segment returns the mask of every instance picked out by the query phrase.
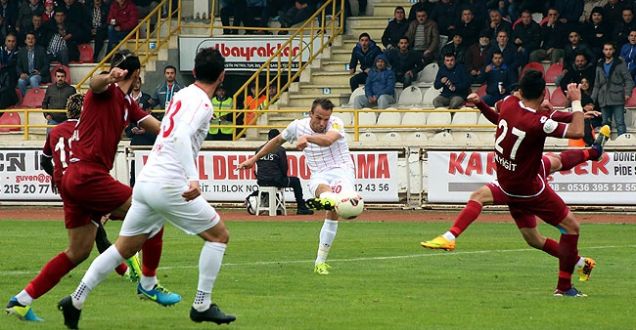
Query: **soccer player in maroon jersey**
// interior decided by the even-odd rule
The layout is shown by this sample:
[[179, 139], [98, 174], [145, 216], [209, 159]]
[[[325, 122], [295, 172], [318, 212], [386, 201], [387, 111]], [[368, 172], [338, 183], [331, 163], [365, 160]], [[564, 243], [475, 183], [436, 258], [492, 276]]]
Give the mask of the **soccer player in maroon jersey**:
[[[110, 174], [121, 135], [128, 122], [135, 122], [147, 131], [158, 133], [160, 128], [159, 121], [144, 112], [127, 95], [133, 83], [139, 76], [140, 64], [138, 57], [128, 50], [121, 50], [113, 56], [110, 73], [97, 75], [91, 79], [90, 88], [84, 99], [82, 114], [71, 139], [73, 155], [63, 176], [60, 191], [64, 201], [65, 225], [69, 234], [69, 247], [49, 261], [35, 278], [19, 293], [9, 301], [6, 310], [24, 320], [39, 320], [31, 308], [32, 302], [47, 292], [57, 284], [63, 276], [88, 257], [91, 252], [97, 229], [92, 220], [107, 214], [114, 218], [122, 218], [130, 206], [132, 189], [114, 179]], [[161, 301], [169, 301], [173, 304], [181, 300], [180, 296], [170, 292], [158, 285], [155, 273], [159, 263], [162, 245], [162, 234], [158, 234], [146, 243], [142, 249], [143, 256], [142, 275], [137, 291], [140, 296], [156, 301], [158, 296], [170, 298]]]
[[[525, 239], [532, 246], [542, 250], [560, 259], [559, 281], [555, 295], [577, 296], [582, 294], [571, 286], [571, 274], [576, 264], [582, 264], [579, 272], [582, 280], [587, 280], [595, 262], [589, 258], [581, 258], [577, 255], [578, 223], [563, 201], [552, 190], [546, 182], [547, 175], [552, 172], [571, 168], [581, 162], [591, 159], [597, 159], [601, 156], [603, 143], [609, 134], [600, 134], [593, 148], [581, 150], [569, 150], [557, 155], [542, 156], [546, 135], [563, 138], [577, 137], [583, 116], [580, 100], [580, 91], [576, 85], [568, 86], [572, 91], [573, 114], [569, 115], [558, 113], [551, 113], [542, 105], [545, 82], [539, 72], [532, 72], [522, 79], [521, 99], [511, 95], [498, 106], [502, 111], [495, 118], [474, 95], [471, 99], [492, 122], [496, 118], [498, 124], [497, 137], [495, 142], [498, 183], [492, 183], [475, 191], [449, 231], [433, 240], [421, 243], [423, 247], [450, 250], [454, 249], [455, 237], [465, 230], [478, 216], [484, 203], [505, 204], [509, 205], [510, 211]], [[541, 235], [536, 228], [535, 214], [545, 221], [558, 227], [563, 234], [560, 243]]]

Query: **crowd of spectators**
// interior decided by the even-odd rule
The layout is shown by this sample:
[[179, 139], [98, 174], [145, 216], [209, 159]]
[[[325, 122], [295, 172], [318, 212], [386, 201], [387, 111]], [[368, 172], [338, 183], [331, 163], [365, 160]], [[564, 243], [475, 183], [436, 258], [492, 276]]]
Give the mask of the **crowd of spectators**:
[[[589, 92], [588, 110], [602, 113], [602, 124], [612, 123], [619, 134], [625, 133], [624, 105], [631, 95], [636, 75], [636, 22], [634, 15], [636, 1], [621, 0], [561, 0], [539, 1], [503, 0], [496, 1], [460, 0], [421, 0], [407, 9], [401, 6], [395, 7], [393, 19], [389, 21], [378, 45], [367, 33], [362, 33], [357, 44], [352, 51], [349, 66], [351, 91], [365, 84], [365, 95], [354, 100], [354, 107], [371, 106], [388, 107], [391, 102], [379, 102], [382, 94], [386, 99], [395, 97], [392, 92], [378, 92], [378, 77], [382, 77], [382, 85], [395, 80], [405, 87], [417, 81], [419, 72], [430, 63], [436, 62], [439, 67], [433, 86], [442, 92], [433, 102], [435, 107], [459, 108], [463, 105], [472, 85], [486, 84], [484, 100], [490, 105], [510, 94], [525, 66], [530, 62], [548, 61], [552, 64], [561, 64], [563, 69], [554, 82], [565, 91], [568, 83], [585, 81]], [[377, 58], [386, 65], [377, 65]]]

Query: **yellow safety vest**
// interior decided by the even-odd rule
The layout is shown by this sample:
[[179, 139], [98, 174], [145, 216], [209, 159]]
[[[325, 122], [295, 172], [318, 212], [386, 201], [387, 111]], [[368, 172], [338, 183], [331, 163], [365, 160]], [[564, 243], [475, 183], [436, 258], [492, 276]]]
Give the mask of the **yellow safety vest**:
[[210, 122], [211, 126], [208, 133], [213, 135], [219, 133], [219, 129], [222, 134], [232, 134], [234, 129], [235, 128], [229, 127], [225, 127], [221, 128], [212, 126], [215, 125], [233, 125], [232, 121], [221, 120], [220, 118], [228, 114], [233, 107], [232, 98], [227, 97], [224, 101], [220, 101], [215, 97], [211, 100], [214, 108], [215, 116]]

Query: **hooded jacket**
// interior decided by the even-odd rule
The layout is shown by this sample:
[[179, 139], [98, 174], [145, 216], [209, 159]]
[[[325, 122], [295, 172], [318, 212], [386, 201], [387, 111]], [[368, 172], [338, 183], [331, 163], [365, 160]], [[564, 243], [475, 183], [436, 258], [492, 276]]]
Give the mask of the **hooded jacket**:
[[580, 83], [581, 79], [584, 78], [588, 79], [591, 89], [594, 85], [595, 71], [595, 65], [588, 59], [587, 65], [580, 69], [573, 64], [567, 69], [567, 71], [561, 80], [559, 85], [563, 91], [567, 91], [567, 85], [570, 83]]
[[362, 71], [374, 67], [374, 60], [378, 55], [382, 54], [382, 51], [376, 44], [373, 40], [370, 40], [368, 50], [365, 52], [363, 52], [362, 47], [358, 44], [353, 48], [349, 65], [349, 69], [355, 69], [358, 63], [360, 63], [360, 67]]
[[625, 60], [627, 67], [628, 71], [633, 74], [636, 73], [636, 45], [633, 45], [629, 43], [628, 43], [624, 45], [623, 45], [620, 51], [620, 57], [621, 57]]
[[[378, 97], [382, 95], [389, 95], [393, 96], [396, 80], [394, 72], [390, 69], [388, 60], [384, 54], [380, 54], [375, 59], [373, 69], [369, 71], [368, 77], [365, 86], [365, 95], [369, 97], [373, 96]], [[385, 63], [385, 69], [381, 70], [378, 70], [375, 64], [379, 60], [383, 60]]]

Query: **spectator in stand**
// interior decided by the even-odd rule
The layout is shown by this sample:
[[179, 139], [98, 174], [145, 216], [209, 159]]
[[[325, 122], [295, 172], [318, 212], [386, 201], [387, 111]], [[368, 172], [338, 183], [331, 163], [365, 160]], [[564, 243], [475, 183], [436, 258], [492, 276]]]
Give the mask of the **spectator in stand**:
[[4, 39], [7, 34], [7, 28], [5, 24], [4, 23], [4, 19], [1, 15], [0, 17], [0, 40], [4, 40]]
[[6, 34], [4, 46], [0, 47], [0, 65], [9, 67], [13, 69], [14, 73], [11, 77], [14, 77], [17, 83], [17, 78], [15, 78], [15, 74], [18, 48], [17, 47], [17, 37], [15, 33], [11, 32]]
[[495, 9], [491, 9], [489, 12], [489, 17], [490, 19], [486, 27], [488, 29], [491, 40], [494, 43], [500, 31], [505, 31], [507, 34], [507, 36], [510, 36], [512, 32], [512, 25], [507, 21], [503, 20], [501, 13]]
[[580, 19], [583, 12], [584, 2], [580, 0], [554, 0], [554, 6], [560, 14], [559, 21], [565, 25], [567, 30], [575, 28], [578, 24]]
[[403, 7], [397, 6], [394, 11], [394, 19], [390, 21], [384, 31], [381, 39], [385, 49], [390, 49], [398, 46], [400, 38], [404, 36], [408, 28], [408, 23], [405, 17], [405, 11]]
[[209, 129], [206, 140], [232, 140], [234, 128], [230, 127], [214, 127], [214, 125], [233, 125], [234, 121], [233, 119], [235, 114], [231, 111], [233, 108], [233, 99], [227, 95], [226, 90], [222, 84], [216, 88], [215, 95], [212, 99], [212, 103], [214, 110], [214, 115], [210, 122], [211, 126]]
[[628, 43], [628, 36], [633, 29], [636, 29], [636, 20], [634, 20], [634, 13], [632, 7], [627, 7], [622, 10], [622, 17], [620, 22], [616, 24], [613, 35], [613, 39], [616, 45], [623, 45]]
[[[359, 37], [359, 41], [352, 50], [349, 66], [349, 74], [353, 76], [349, 79], [350, 85], [352, 93], [359, 85], [367, 83], [366, 82], [369, 70], [374, 66], [374, 61], [377, 56], [383, 52], [371, 39], [368, 33], [362, 33]], [[356, 73], [358, 63], [360, 63], [361, 72]]]
[[[137, 9], [137, 13], [140, 20], [144, 18], [158, 5], [159, 5], [159, 1], [153, 0], [135, 0], [133, 1]], [[173, 10], [177, 9], [173, 7]], [[152, 20], [154, 26], [154, 20]], [[152, 31], [152, 27], [151, 25], [151, 29]]]
[[31, 23], [32, 17], [34, 15], [40, 15], [44, 12], [44, 8], [40, 1], [41, 0], [20, 0], [18, 7], [18, 18], [16, 24], [16, 30], [21, 33], [26, 33], [28, 28]]
[[422, 63], [419, 54], [409, 49], [409, 41], [407, 37], [404, 36], [399, 39], [398, 47], [387, 51], [387, 56], [389, 64], [396, 76], [396, 81], [401, 82], [405, 88], [411, 85], [417, 78], [418, 73], [422, 70]]
[[624, 44], [621, 49], [620, 53], [620, 57], [623, 58], [626, 63], [629, 73], [636, 82], [636, 26], [630, 32], [628, 36], [628, 43]]
[[377, 104], [378, 109], [386, 109], [391, 104], [395, 103], [394, 92], [396, 79], [394, 72], [388, 67], [388, 60], [384, 54], [379, 54], [375, 60], [375, 66], [369, 73], [365, 86], [365, 95], [357, 96], [354, 102], [354, 109], [360, 109], [366, 107], [371, 107]]
[[[239, 119], [236, 121], [246, 125], [254, 125], [257, 119], [258, 112], [266, 109], [269, 104], [268, 96], [265, 91], [266, 90], [261, 90], [262, 85], [257, 89], [255, 81], [250, 86], [250, 91], [249, 95], [245, 98], [244, 103], [244, 109], [253, 110], [245, 113], [241, 117], [239, 114]], [[276, 85], [271, 84], [269, 88], [269, 95], [270, 97], [276, 94]]]
[[[66, 73], [63, 68], [58, 68], [55, 72], [55, 83], [50, 85], [46, 90], [42, 105], [42, 109], [65, 109], [68, 98], [77, 92], [74, 87], [69, 85], [66, 81]], [[65, 112], [43, 112], [48, 125], [56, 125], [66, 120], [66, 116]], [[47, 135], [50, 130], [52, 128], [47, 128]]]
[[588, 45], [582, 42], [581, 38], [579, 33], [575, 31], [571, 31], [568, 36], [569, 43], [565, 46], [564, 51], [564, 68], [568, 68], [572, 66], [574, 62], [575, 56], [577, 53], [581, 53], [585, 54], [588, 59], [593, 63], [596, 61], [596, 57], [593, 52], [588, 46]]
[[81, 35], [90, 31], [83, 31], [76, 26], [66, 21], [66, 11], [61, 7], [57, 7], [55, 13], [54, 20], [48, 22], [48, 27], [51, 38], [47, 50], [50, 60], [56, 60], [67, 66], [70, 61], [78, 61], [79, 57], [78, 40], [85, 40]]
[[15, 70], [7, 66], [0, 63], [0, 109], [6, 109], [18, 103], [18, 97], [15, 90], [16, 86], [16, 82], [13, 78], [13, 74]]
[[[176, 67], [171, 65], [167, 65], [164, 69], [164, 75], [165, 81], [161, 83], [157, 86], [153, 95], [149, 103], [154, 107], [159, 107], [159, 109], [166, 109], [175, 93], [176, 93], [184, 87], [176, 80]], [[157, 116], [158, 121], [163, 118], [163, 114]]]
[[468, 48], [465, 60], [465, 64], [472, 81], [479, 75], [482, 69], [489, 63], [490, 59], [487, 58], [487, 56], [491, 46], [490, 41], [490, 35], [489, 31], [485, 30], [480, 33], [479, 42], [473, 45]]
[[547, 19], [543, 24], [541, 28], [542, 41], [541, 48], [538, 49], [530, 53], [529, 58], [529, 62], [539, 62], [548, 58], [552, 64], [559, 62], [564, 56], [564, 51], [563, 49], [566, 42], [566, 34], [565, 25], [559, 21], [559, 14], [558, 10], [554, 8], [549, 8], [547, 14]]
[[[130, 145], [146, 145], [151, 146], [154, 144], [157, 135], [147, 131], [135, 123], [130, 123], [125, 130], [125, 134], [130, 140]], [[132, 85], [132, 90], [129, 95], [131, 99], [137, 103], [144, 112], [153, 115], [151, 112], [152, 108], [149, 102], [151, 96], [141, 90], [142, 81], [140, 77]], [[135, 161], [133, 158], [130, 165], [130, 186], [133, 187], [135, 183], [135, 178], [136, 172], [135, 165]]]
[[408, 20], [409, 24], [410, 23], [415, 20], [416, 20], [416, 12], [419, 10], [423, 9], [427, 13], [431, 13], [434, 9], [435, 4], [430, 2], [428, 1], [430, 0], [419, 0], [419, 1], [412, 5], [409, 11]]
[[[595, 69], [596, 71], [595, 65], [588, 58], [586, 54], [582, 53], [578, 53], [575, 55], [575, 59], [572, 66], [564, 68], [562, 76], [557, 83], [561, 88], [564, 93], [567, 93], [567, 85], [571, 83], [580, 83], [581, 79], [585, 77], [588, 79], [588, 83], [592, 86], [594, 85]], [[591, 89], [590, 92], [591, 95]]]
[[[465, 58], [466, 48], [463, 43], [463, 37], [459, 32], [453, 33], [449, 36], [449, 42], [445, 45], [441, 49], [440, 53], [445, 55], [451, 53], [455, 55], [456, 63], [464, 64]], [[443, 59], [442, 57], [439, 64], [443, 64]]]
[[439, 34], [449, 36], [449, 31], [455, 28], [454, 24], [455, 24], [458, 17], [457, 6], [454, 0], [440, 0], [436, 5], [431, 13], [431, 20], [437, 23]]
[[471, 8], [464, 8], [461, 13], [461, 16], [458, 22], [455, 24], [454, 29], [450, 29], [450, 31], [455, 31], [463, 36], [463, 44], [468, 48], [475, 44], [479, 41], [480, 24], [475, 20], [474, 15]]
[[421, 54], [423, 65], [426, 65], [434, 61], [437, 56], [437, 52], [440, 44], [439, 32], [436, 23], [428, 19], [427, 12], [423, 9], [419, 9], [416, 13], [416, 20], [411, 22], [407, 31], [406, 35], [412, 43], [412, 49]]
[[624, 8], [631, 8], [631, 5], [628, 5], [626, 0], [625, 2], [617, 0], [608, 0], [606, 5], [602, 7], [605, 14], [605, 21], [609, 24], [613, 30], [618, 23], [622, 21], [622, 12]]
[[[307, 0], [295, 0], [294, 5], [290, 8], [283, 14], [279, 16], [279, 21], [281, 25], [281, 28], [288, 28], [294, 25], [305, 21], [312, 15], [315, 10], [315, 6]], [[279, 35], [288, 33], [288, 31], [279, 31]]]
[[34, 32], [27, 32], [25, 40], [25, 47], [19, 50], [17, 57], [17, 71], [19, 76], [18, 83], [18, 87], [23, 95], [26, 95], [27, 87], [28, 85], [32, 88], [39, 88], [40, 83], [46, 83], [50, 81], [49, 63], [45, 48], [36, 44], [36, 38]]
[[[235, 8], [231, 0], [220, 0], [219, 15], [221, 19], [222, 26], [226, 27], [230, 27], [230, 18], [233, 16]], [[227, 28], [223, 28], [223, 34], [226, 35], [235, 34], [233, 29]]]
[[76, 26], [79, 30], [83, 32], [76, 37], [76, 41], [78, 44], [87, 43], [91, 41], [91, 36], [88, 32], [90, 31], [91, 27], [91, 23], [88, 18], [89, 18], [87, 9], [83, 2], [78, 2], [75, 0], [63, 0], [62, 6], [66, 11], [66, 20], [72, 25]]
[[588, 22], [583, 27], [582, 39], [589, 45], [596, 59], [602, 57], [602, 51], [604, 43], [611, 40], [611, 27], [604, 21], [604, 12], [602, 7], [595, 7], [592, 11]]
[[43, 25], [42, 16], [40, 15], [33, 15], [31, 19], [31, 24], [25, 28], [21, 34], [22, 40], [26, 40], [26, 33], [33, 32], [36, 38], [36, 44], [43, 47], [46, 51], [50, 39], [49, 35], [50, 31]]
[[504, 58], [504, 62], [510, 70], [516, 70], [523, 64], [521, 60], [522, 55], [518, 52], [514, 46], [509, 40], [508, 33], [504, 30], [498, 32], [497, 37], [496, 43], [492, 45], [486, 59], [492, 59], [492, 55], [494, 51], [498, 50], [503, 53]]
[[441, 93], [433, 101], [434, 108], [447, 107], [451, 109], [456, 109], [460, 108], [469, 92], [470, 88], [470, 79], [463, 65], [461, 64], [456, 64], [454, 54], [444, 54], [444, 65], [440, 66], [434, 84], [435, 89], [442, 89]]
[[88, 12], [90, 25], [91, 25], [91, 37], [95, 40], [94, 47], [93, 62], [99, 62], [101, 52], [108, 34], [108, 29], [109, 25], [108, 20], [108, 6], [101, 0], [93, 0], [92, 5]]
[[0, 0], [0, 16], [4, 18], [4, 24], [8, 32], [16, 30], [16, 26], [18, 11], [17, 1], [4, 0]]
[[598, 62], [596, 68], [592, 98], [599, 106], [602, 113], [603, 125], [609, 125], [611, 120], [619, 135], [626, 133], [626, 127], [624, 117], [624, 105], [631, 95], [634, 86], [634, 82], [627, 69], [625, 62], [619, 57], [615, 56], [615, 46], [610, 42], [606, 42], [603, 46], [603, 57]]
[[513, 36], [513, 42], [517, 47], [517, 52], [523, 54], [522, 60], [523, 64], [528, 62], [529, 54], [539, 48], [542, 40], [541, 27], [537, 23], [533, 21], [529, 10], [524, 10], [520, 16], [520, 22], [514, 27]]
[[[244, 26], [249, 27], [259, 28], [266, 27], [269, 19], [266, 8], [267, 6], [267, 0], [246, 0], [246, 14], [243, 18]], [[265, 34], [265, 30], [246, 30], [245, 34]]]
[[511, 85], [516, 82], [516, 73], [512, 70], [509, 69], [507, 65], [503, 63], [503, 54], [499, 51], [495, 51], [492, 53], [491, 64], [487, 65], [476, 80], [476, 83], [480, 84], [485, 82], [487, 84], [486, 91], [486, 95], [482, 98], [484, 102], [490, 106], [494, 106], [495, 103], [510, 94]]
[[109, 10], [108, 17], [109, 26], [108, 27], [108, 42], [107, 53], [111, 51], [127, 34], [135, 28], [138, 23], [138, 15], [136, 6], [132, 2], [131, 0], [114, 0], [111, 5]]
[[594, 143], [595, 138], [593, 132], [598, 128], [602, 126], [602, 115], [597, 106], [593, 101], [591, 97], [592, 87], [587, 77], [582, 77], [580, 81], [581, 97], [581, 103], [583, 107], [585, 118], [584, 136], [583, 139], [587, 147], [590, 146]]
[[44, 11], [42, 14], [42, 18], [43, 24], [44, 24], [54, 19], [55, 11], [55, 2], [52, 0], [45, 0], [44, 5]]

